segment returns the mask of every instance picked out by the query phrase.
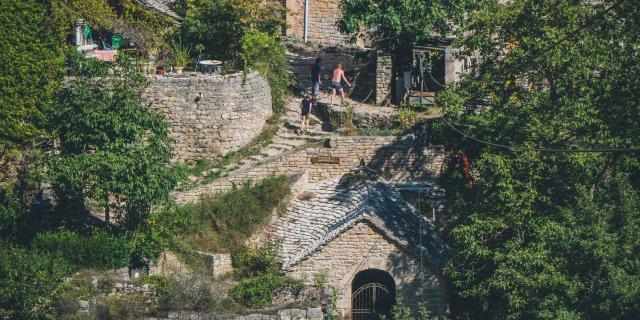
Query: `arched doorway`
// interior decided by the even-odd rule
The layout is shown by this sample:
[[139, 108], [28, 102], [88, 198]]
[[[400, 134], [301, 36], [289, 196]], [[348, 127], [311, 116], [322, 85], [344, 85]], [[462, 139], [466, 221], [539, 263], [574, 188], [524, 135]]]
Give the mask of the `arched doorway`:
[[396, 288], [394, 280], [389, 273], [381, 270], [373, 269], [367, 269], [357, 273], [352, 282], [352, 320], [375, 320], [384, 314], [389, 320], [392, 307], [395, 301]]

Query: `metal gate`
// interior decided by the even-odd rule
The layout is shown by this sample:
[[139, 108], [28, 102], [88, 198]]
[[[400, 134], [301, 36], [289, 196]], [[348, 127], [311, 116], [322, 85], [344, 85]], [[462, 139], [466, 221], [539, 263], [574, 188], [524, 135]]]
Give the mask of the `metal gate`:
[[352, 320], [377, 320], [382, 315], [389, 316], [394, 299], [393, 295], [385, 285], [378, 283], [369, 283], [357, 289], [352, 295]]

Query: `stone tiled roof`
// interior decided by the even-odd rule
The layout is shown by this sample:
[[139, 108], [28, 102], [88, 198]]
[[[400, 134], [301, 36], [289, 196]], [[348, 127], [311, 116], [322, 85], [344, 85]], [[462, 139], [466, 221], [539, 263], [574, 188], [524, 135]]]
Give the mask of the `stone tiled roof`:
[[150, 8], [170, 17], [177, 20], [183, 20], [176, 12], [172, 10], [170, 5], [176, 1], [174, 0], [135, 0], [138, 2]]
[[440, 239], [430, 221], [416, 213], [414, 209], [404, 201], [392, 186], [382, 182], [361, 183], [349, 189], [342, 186], [338, 180], [331, 180], [319, 184], [307, 186], [305, 193], [295, 198], [286, 213], [277, 219], [271, 229], [271, 234], [281, 241], [280, 255], [283, 263], [283, 269], [287, 269], [309, 256], [353, 225], [363, 220], [367, 221], [385, 236], [402, 247], [422, 257], [438, 269], [443, 265], [447, 254], [448, 248], [442, 239]]

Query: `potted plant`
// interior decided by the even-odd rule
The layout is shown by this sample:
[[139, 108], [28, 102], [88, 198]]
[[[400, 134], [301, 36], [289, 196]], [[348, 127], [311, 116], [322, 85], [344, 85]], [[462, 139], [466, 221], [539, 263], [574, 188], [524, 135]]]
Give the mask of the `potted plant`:
[[190, 49], [187, 47], [182, 45], [180, 40], [180, 42], [176, 42], [172, 45], [171, 54], [171, 63], [173, 67], [176, 74], [181, 75], [184, 68], [188, 63], [190, 58]]

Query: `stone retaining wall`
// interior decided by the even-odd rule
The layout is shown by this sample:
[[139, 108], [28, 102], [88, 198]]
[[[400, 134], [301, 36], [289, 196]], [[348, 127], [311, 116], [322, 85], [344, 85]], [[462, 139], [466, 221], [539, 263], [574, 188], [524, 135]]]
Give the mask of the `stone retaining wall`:
[[[293, 150], [274, 159], [267, 163], [234, 172], [209, 184], [197, 187], [191, 190], [174, 194], [178, 203], [197, 202], [202, 195], [214, 193], [229, 189], [234, 184], [238, 184], [248, 179], [259, 180], [273, 173], [280, 173], [288, 175], [295, 175], [307, 169], [309, 182], [315, 182], [346, 174], [359, 165], [362, 159], [371, 168], [378, 171], [380, 176], [393, 181], [406, 181], [430, 179], [439, 174], [444, 160], [444, 152], [438, 148], [415, 148], [412, 136], [399, 137], [359, 136], [351, 137], [345, 136], [331, 138], [331, 148], [321, 147], [312, 147], [301, 150]], [[328, 163], [335, 160], [338, 159], [338, 163]]]
[[[180, 260], [175, 252], [165, 251], [160, 256], [156, 262], [150, 268], [149, 274], [154, 275], [165, 275], [165, 276], [190, 274], [192, 271], [190, 267]], [[205, 264], [208, 277], [215, 278], [233, 271], [231, 256], [230, 254], [220, 254], [197, 251], [192, 252], [192, 254], [201, 259]]]
[[154, 109], [165, 115], [169, 123], [170, 136], [175, 140], [174, 149], [176, 160], [193, 160], [202, 158], [214, 160], [232, 151], [237, 150], [248, 143], [263, 130], [265, 120], [272, 115], [271, 94], [267, 80], [256, 72], [238, 73], [222, 76], [218, 75], [205, 75], [174, 77], [150, 77], [150, 84], [143, 94], [143, 98]]
[[[359, 128], [393, 129], [399, 128], [399, 124], [396, 120], [396, 114], [387, 112], [371, 112], [368, 110], [361, 111], [362, 106], [355, 106], [352, 111], [353, 125]], [[313, 110], [313, 113], [331, 126], [333, 125], [330, 120], [332, 116], [342, 120], [347, 118], [346, 112], [342, 109], [338, 107], [331, 107], [327, 104], [323, 103], [317, 103]], [[334, 130], [339, 129], [331, 127]], [[381, 109], [383, 107], [376, 107]]]
[[276, 314], [260, 314], [238, 315], [219, 315], [203, 313], [189, 312], [170, 312], [164, 317], [150, 317], [145, 320], [321, 320], [325, 317], [321, 309], [322, 308], [309, 308], [305, 309], [286, 309], [278, 310]]

